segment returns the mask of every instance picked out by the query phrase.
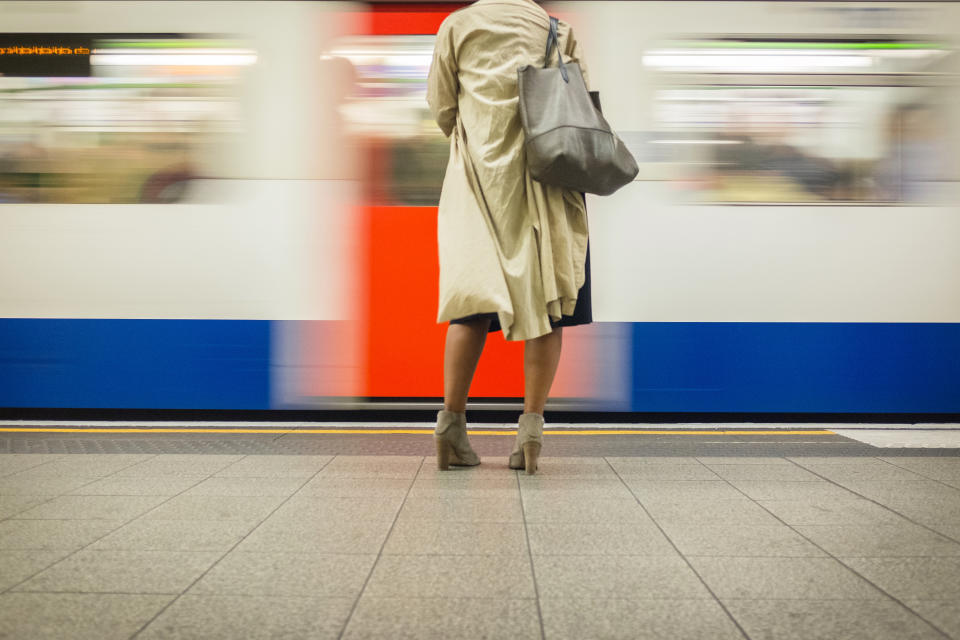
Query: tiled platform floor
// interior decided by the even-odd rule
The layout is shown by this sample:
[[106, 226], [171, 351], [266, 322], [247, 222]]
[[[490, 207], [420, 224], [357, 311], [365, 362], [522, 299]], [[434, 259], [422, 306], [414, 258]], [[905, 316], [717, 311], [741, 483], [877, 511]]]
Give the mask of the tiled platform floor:
[[873, 455], [745, 455], [749, 448], [735, 447], [736, 455], [699, 455], [686, 443], [688, 455], [546, 457], [537, 476], [507, 470], [504, 456], [487, 456], [480, 467], [440, 472], [429, 455], [127, 454], [0, 454], [0, 638], [467, 638], [870, 639], [960, 638], [960, 456], [892, 455], [878, 448]]

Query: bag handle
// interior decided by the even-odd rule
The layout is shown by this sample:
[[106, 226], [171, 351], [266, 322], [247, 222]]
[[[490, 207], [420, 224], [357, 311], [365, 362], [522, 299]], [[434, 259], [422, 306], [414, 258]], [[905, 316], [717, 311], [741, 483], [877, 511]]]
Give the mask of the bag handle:
[[569, 78], [559, 45], [558, 36], [558, 19], [550, 16], [550, 28], [548, 36], [544, 68], [550, 67], [550, 60], [553, 46], [556, 46], [559, 63], [559, 67], [563, 80], [569, 84]]

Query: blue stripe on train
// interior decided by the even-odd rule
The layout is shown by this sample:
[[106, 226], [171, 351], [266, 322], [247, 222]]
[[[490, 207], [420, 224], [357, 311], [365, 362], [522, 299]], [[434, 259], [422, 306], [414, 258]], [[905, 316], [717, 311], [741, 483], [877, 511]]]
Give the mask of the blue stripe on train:
[[[631, 410], [638, 411], [675, 412], [783, 412], [960, 413], [960, 324], [889, 323], [634, 323], [629, 344], [620, 345], [632, 353]], [[64, 408], [270, 409], [270, 321], [190, 320], [0, 319], [0, 406]]]
[[82, 408], [269, 409], [270, 321], [192, 320], [64, 319], [0, 319], [0, 407]]
[[807, 412], [960, 413], [960, 324], [930, 323], [635, 323], [632, 328], [632, 410], [666, 412]]

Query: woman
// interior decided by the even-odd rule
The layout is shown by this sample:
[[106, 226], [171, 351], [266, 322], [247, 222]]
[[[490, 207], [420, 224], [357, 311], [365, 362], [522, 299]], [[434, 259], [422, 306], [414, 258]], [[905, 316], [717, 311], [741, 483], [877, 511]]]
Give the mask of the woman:
[[[526, 165], [523, 134], [518, 107], [517, 68], [526, 65], [542, 65], [550, 22], [548, 14], [533, 0], [481, 0], [450, 15], [440, 27], [428, 80], [428, 104], [442, 132], [451, 137], [449, 161], [440, 199], [438, 226], [440, 289], [438, 322], [449, 321], [444, 358], [444, 410], [439, 412], [435, 436], [439, 467], [446, 470], [450, 464], [472, 466], [481, 462], [467, 440], [465, 412], [469, 389], [488, 331], [502, 330], [507, 340], [524, 340], [525, 401], [508, 466], [534, 473], [541, 448], [544, 406], [560, 359], [562, 327], [591, 322], [587, 247], [588, 229], [583, 194], [533, 181]], [[588, 82], [579, 47], [569, 25], [559, 22], [560, 47], [565, 61], [579, 62]]]

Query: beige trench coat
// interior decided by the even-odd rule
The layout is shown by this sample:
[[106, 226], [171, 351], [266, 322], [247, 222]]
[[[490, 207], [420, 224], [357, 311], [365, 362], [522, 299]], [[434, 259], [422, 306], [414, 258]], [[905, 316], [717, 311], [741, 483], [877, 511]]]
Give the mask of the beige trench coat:
[[[549, 22], [548, 14], [532, 0], [481, 0], [448, 16], [440, 27], [429, 76], [427, 101], [441, 130], [450, 137], [450, 156], [439, 205], [438, 234], [440, 274], [438, 323], [479, 313], [497, 313], [506, 340], [528, 340], [551, 332], [550, 321], [573, 313], [579, 288], [584, 284], [588, 228], [584, 203], [579, 193], [533, 181], [526, 165], [523, 133], [518, 108], [517, 69], [524, 64], [543, 65]], [[580, 49], [569, 25], [561, 20], [558, 31], [565, 61], [579, 62], [589, 85]]]

